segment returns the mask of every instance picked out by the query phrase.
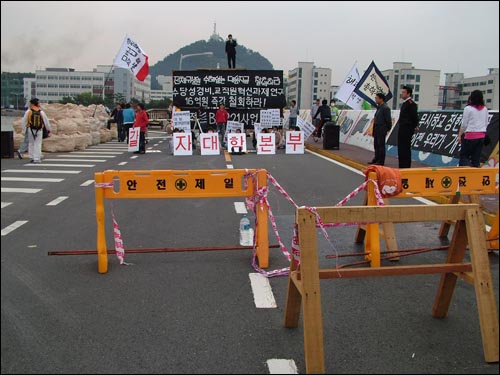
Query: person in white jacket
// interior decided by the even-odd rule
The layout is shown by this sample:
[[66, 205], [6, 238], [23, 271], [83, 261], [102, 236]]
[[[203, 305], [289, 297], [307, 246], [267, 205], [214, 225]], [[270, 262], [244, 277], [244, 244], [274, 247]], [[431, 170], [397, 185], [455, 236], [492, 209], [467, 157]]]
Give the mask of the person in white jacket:
[[483, 93], [479, 90], [474, 90], [470, 96], [470, 103], [464, 109], [462, 123], [458, 137], [458, 142], [461, 146], [459, 164], [459, 166], [465, 166], [480, 167], [480, 157], [486, 134], [488, 123], [488, 109], [485, 107], [484, 102]]
[[28, 134], [29, 145], [28, 147], [29, 157], [31, 158], [31, 162], [36, 163], [41, 163], [42, 144], [43, 134], [43, 129], [35, 129], [35, 123], [38, 115], [42, 119], [43, 125], [46, 129], [50, 137], [51, 128], [49, 120], [44, 111], [41, 111], [39, 99], [34, 98], [30, 100], [30, 108], [25, 112], [22, 123], [25, 130]]

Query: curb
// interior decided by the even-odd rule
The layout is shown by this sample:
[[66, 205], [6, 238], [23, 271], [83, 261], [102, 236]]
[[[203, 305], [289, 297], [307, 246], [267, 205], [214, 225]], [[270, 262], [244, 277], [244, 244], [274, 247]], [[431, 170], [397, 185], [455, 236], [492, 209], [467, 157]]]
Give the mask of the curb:
[[[362, 171], [367, 167], [367, 165], [351, 159], [338, 155], [333, 154], [320, 148], [313, 146], [309, 144], [305, 144], [306, 149], [342, 163], [359, 170]], [[494, 222], [496, 215], [495, 213], [491, 213], [483, 209], [484, 220], [487, 225], [492, 226]], [[444, 197], [430, 197], [425, 199], [427, 199], [439, 204], [449, 204], [451, 201], [451, 199]]]

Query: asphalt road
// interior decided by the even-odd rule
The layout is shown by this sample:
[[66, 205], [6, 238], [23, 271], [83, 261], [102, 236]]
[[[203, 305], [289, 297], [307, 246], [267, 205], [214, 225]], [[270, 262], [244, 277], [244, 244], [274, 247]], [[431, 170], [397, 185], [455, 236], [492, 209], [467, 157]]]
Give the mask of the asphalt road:
[[[297, 329], [283, 328], [287, 277], [269, 280], [278, 308], [256, 309], [249, 278], [251, 255], [250, 251], [227, 251], [125, 255], [131, 266], [120, 266], [114, 256], [109, 256], [109, 273], [102, 275], [97, 273], [97, 256], [47, 256], [48, 251], [96, 249], [95, 194], [93, 184], [82, 186], [96, 172], [108, 169], [226, 169], [224, 156], [199, 156], [175, 157], [166, 153], [166, 143], [157, 143], [151, 131], [150, 148], [163, 152], [150, 152], [133, 159], [114, 142], [76, 153], [46, 154], [45, 159], [69, 159], [69, 155], [82, 155], [84, 160], [107, 160], [103, 162], [67, 162], [63, 164], [83, 164], [95, 167], [68, 167], [48, 166], [52, 161], [44, 160], [41, 166], [27, 166], [28, 160], [2, 159], [2, 231], [16, 221], [28, 221], [1, 238], [1, 373], [270, 373], [266, 361], [273, 358], [293, 359], [300, 373], [305, 373], [302, 320]], [[447, 319], [434, 319], [431, 311], [440, 276], [412, 276], [368, 279], [327, 280], [321, 282], [326, 369], [328, 373], [414, 373], [499, 374], [498, 364], [486, 364], [484, 358], [474, 288], [463, 281], [458, 282]], [[218, 199], [118, 200], [106, 204], [107, 244], [112, 249], [111, 207], [121, 227], [125, 248], [237, 245], [239, 218], [233, 204], [243, 198], [222, 198]], [[242, 155], [231, 157], [234, 168], [266, 168], [300, 205], [333, 206], [363, 181], [362, 176], [313, 154], [289, 155], [280, 153], [275, 156]], [[442, 245], [437, 236], [439, 223], [397, 224], [398, 245], [401, 249]], [[362, 246], [353, 243], [354, 228], [329, 229], [334, 248], [319, 236], [320, 267], [334, 267], [335, 261], [324, 258], [327, 254], [362, 251]], [[291, 243], [294, 208], [273, 189], [268, 197], [286, 245]], [[445, 252], [433, 252], [401, 260], [400, 264], [435, 262], [445, 260]], [[288, 266], [279, 249], [270, 249], [270, 269]], [[498, 256], [498, 251], [490, 256], [498, 312]], [[3, 180], [6, 177], [64, 179], [59, 182]], [[5, 188], [42, 188], [36, 194], [5, 192]], [[46, 204], [61, 196], [69, 197], [53, 207]], [[116, 154], [90, 154], [117, 147]], [[349, 204], [362, 204], [362, 197], [357, 197]], [[55, 169], [58, 173], [35, 173]], [[270, 230], [270, 243], [277, 243]], [[61, 171], [81, 171], [72, 175]], [[408, 199], [407, 204], [422, 204]]]

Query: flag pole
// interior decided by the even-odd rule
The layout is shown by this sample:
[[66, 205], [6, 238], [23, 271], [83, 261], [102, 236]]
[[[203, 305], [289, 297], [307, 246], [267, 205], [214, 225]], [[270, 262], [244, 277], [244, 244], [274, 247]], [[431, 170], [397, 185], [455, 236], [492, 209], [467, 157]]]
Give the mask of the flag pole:
[[[104, 101], [104, 96], [106, 84], [106, 82], [111, 74], [112, 70], [113, 71], [114, 66], [112, 63], [110, 70], [105, 78], [104, 82], [101, 97], [102, 95], [103, 99]], [[96, 110], [97, 108], [97, 103], [95, 106], [94, 112], [92, 117], [95, 117]]]
[[[357, 64], [357, 60], [356, 59], [353, 65], [349, 71], [348, 76], [349, 74], [356, 65]], [[348, 99], [346, 103], [343, 103], [346, 105], [350, 107], [348, 103], [351, 98], [352, 94], [352, 92]], [[345, 79], [344, 80], [345, 82]]]

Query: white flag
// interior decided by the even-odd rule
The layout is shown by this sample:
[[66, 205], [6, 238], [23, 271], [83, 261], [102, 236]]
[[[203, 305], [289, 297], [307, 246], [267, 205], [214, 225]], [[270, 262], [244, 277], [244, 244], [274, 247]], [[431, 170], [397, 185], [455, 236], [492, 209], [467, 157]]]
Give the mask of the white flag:
[[359, 81], [361, 76], [357, 68], [356, 63], [354, 65], [336, 94], [336, 98], [340, 100], [353, 109], [358, 110], [362, 109], [363, 99], [353, 92], [356, 86]]
[[124, 68], [130, 70], [135, 76], [139, 81], [144, 81], [149, 73], [149, 69], [148, 56], [137, 43], [133, 41], [130, 37], [126, 36], [116, 57], [113, 64], [114, 66]]

